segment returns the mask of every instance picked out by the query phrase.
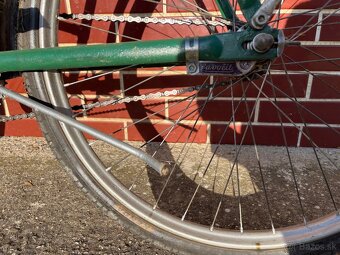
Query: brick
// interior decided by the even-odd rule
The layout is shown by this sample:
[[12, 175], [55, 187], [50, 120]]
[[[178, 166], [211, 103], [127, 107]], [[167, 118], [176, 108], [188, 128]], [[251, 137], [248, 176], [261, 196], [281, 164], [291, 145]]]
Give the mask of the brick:
[[26, 106], [21, 104], [14, 100], [7, 98], [6, 100], [10, 115], [14, 115], [28, 113], [32, 111], [31, 108], [27, 107]]
[[318, 76], [314, 76], [311, 93], [311, 98], [324, 99], [340, 99], [340, 80], [339, 76], [335, 75], [334, 76], [330, 75], [316, 75]]
[[[284, 10], [287, 9], [299, 10], [302, 9], [317, 9], [323, 7], [321, 6], [325, 6], [325, 8], [336, 8], [337, 4], [338, 4], [337, 0], [334, 0], [330, 1], [327, 5], [325, 4], [329, 1], [327, 0], [284, 0], [282, 3], [282, 7], [280, 8]], [[239, 9], [239, 8], [240, 7], [236, 8]]]
[[[335, 0], [330, 1], [327, 5], [325, 4], [329, 1], [327, 0], [284, 0], [282, 4], [282, 8], [280, 8], [284, 10], [287, 9], [299, 10], [302, 9], [317, 9], [322, 7], [323, 6], [330, 9], [338, 7], [338, 2], [339, 1]], [[239, 6], [237, 6], [237, 10], [240, 10]]]
[[[145, 100], [137, 102], [132, 102], [125, 104], [121, 104], [111, 105], [103, 107], [95, 108], [87, 112], [87, 116], [93, 118], [113, 118], [136, 119], [144, 119], [142, 118], [151, 119], [161, 119], [165, 118], [164, 114], [165, 106], [164, 100]], [[85, 103], [91, 103], [98, 101], [89, 100]]]
[[[236, 135], [236, 141], [239, 145], [245, 135], [242, 145], [249, 145], [254, 144], [251, 132], [250, 126], [246, 129], [247, 125], [237, 124], [237, 128], [234, 128], [233, 125], [229, 126], [218, 124], [211, 124], [211, 143], [218, 144], [226, 128], [228, 128], [225, 135], [222, 139], [222, 144], [234, 144], [234, 130], [237, 130]], [[256, 144], [260, 145], [283, 146], [285, 145], [283, 137], [282, 129], [280, 126], [254, 125], [253, 124], [253, 128]], [[288, 146], [296, 146], [299, 132], [299, 130], [293, 127], [284, 127], [284, 130], [287, 141]]]
[[[83, 112], [82, 103], [81, 99], [75, 96], [69, 98], [69, 102], [70, 106], [72, 109], [73, 114], [78, 114], [82, 112]], [[77, 115], [77, 117], [79, 117], [82, 115]]]
[[41, 137], [42, 133], [38, 124], [35, 120], [28, 119], [26, 120], [19, 120], [15, 121], [7, 122], [2, 130], [3, 136], [20, 136], [18, 137], [24, 136], [37, 137]]
[[312, 147], [312, 146], [309, 139], [311, 139], [317, 146], [325, 148], [329, 147], [330, 148], [340, 148], [340, 128], [335, 128], [335, 131], [336, 129], [338, 133], [337, 133], [333, 130], [331, 128], [325, 127], [324, 128], [320, 127], [308, 127], [303, 129], [303, 131], [309, 138], [305, 137], [307, 136], [302, 135], [301, 142], [301, 146], [304, 147]]
[[[9, 98], [7, 98], [6, 101], [10, 116], [11, 115], [23, 114], [32, 112], [32, 109], [26, 106], [21, 104], [16, 101]], [[79, 98], [72, 97], [69, 101], [71, 106], [81, 106], [81, 102]], [[75, 112], [77, 112], [76, 110]]]
[[3, 100], [0, 101], [1, 102], [0, 109], [0, 115], [5, 115], [5, 110], [3, 102]]
[[[264, 84], [262, 89], [263, 93], [269, 97], [273, 98], [274, 96], [272, 83], [275, 87], [279, 88], [282, 92], [275, 90], [275, 94], [277, 98], [286, 98], [288, 94], [288, 96], [293, 96], [293, 92], [290, 86], [290, 81], [292, 82], [294, 90], [295, 95], [298, 97], [305, 97], [306, 93], [307, 83], [308, 79], [308, 75], [294, 74], [290, 74], [289, 76], [283, 75], [271, 75], [267, 80], [269, 81]], [[254, 82], [258, 88], [261, 88], [263, 82], [263, 78], [259, 78], [252, 81], [252, 82], [248, 81], [244, 82], [244, 88], [246, 92], [246, 97], [258, 98], [259, 91], [253, 83]], [[224, 87], [217, 87], [214, 91], [213, 95], [220, 97], [231, 97], [231, 88], [227, 89]], [[242, 84], [238, 83], [233, 86], [233, 97], [243, 97], [243, 93]], [[259, 97], [264, 97], [262, 93]]]
[[[325, 4], [329, 1], [325, 0], [285, 0], [283, 3], [282, 8], [285, 9], [314, 9], [319, 8], [326, 5]], [[332, 0], [326, 7], [331, 6], [329, 7], [334, 8], [333, 6], [339, 3], [338, 2], [337, 0]]]
[[202, 8], [209, 11], [215, 11], [219, 10], [217, 5], [215, 1], [213, 0], [202, 0], [198, 1], [194, 0], [190, 0], [186, 2], [178, 0], [168, 0], [167, 12], [184, 12], [197, 11], [197, 7], [194, 6], [198, 5], [199, 8]]
[[[98, 130], [107, 134], [112, 134], [112, 136], [120, 140], [124, 140], [124, 132], [122, 129], [124, 128], [124, 124], [122, 123], [107, 122], [99, 121], [91, 122], [93, 121], [87, 121], [83, 119], [82, 118], [81, 122], [91, 127], [98, 129]], [[93, 137], [87, 134], [84, 134], [87, 139], [94, 139]]]
[[[286, 69], [293, 71], [302, 71], [306, 72], [307, 70], [312, 71], [338, 71], [340, 63], [340, 46], [304, 46], [304, 48], [300, 47], [287, 47], [284, 53], [283, 58], [286, 64]], [[273, 64], [273, 68], [276, 69], [284, 70], [284, 69], [280, 62], [280, 58]]]
[[[87, 72], [89, 73], [65, 73], [63, 77], [65, 83], [70, 83], [78, 81], [83, 81], [76, 84], [67, 87], [66, 89], [69, 94], [75, 94], [96, 95], [119, 95], [121, 91], [120, 90], [120, 82], [118, 73], [110, 74], [93, 79], [88, 79], [98, 74]], [[102, 72], [106, 72], [105, 70]]]
[[[94, 27], [92, 28], [64, 21], [61, 21], [59, 27], [59, 34], [58, 32], [59, 43], [93, 44], [96, 43], [112, 43], [116, 42], [116, 35], [107, 33], [107, 31], [115, 31], [114, 23], [110, 22], [95, 21], [93, 20], [90, 21], [85, 20], [77, 21], [78, 23]], [[93, 29], [97, 27], [99, 29]]]
[[59, 12], [62, 13], [66, 13], [67, 11], [67, 10], [66, 6], [65, 1], [60, 1]]
[[[151, 24], [153, 23], [146, 24], [142, 23], [138, 24], [134, 23], [121, 23], [119, 26], [119, 33], [122, 35], [138, 39], [145, 40], [162, 40], [167, 39], [182, 38], [196, 36], [201, 35], [199, 36], [209, 35], [208, 29], [204, 26], [197, 26], [193, 30], [192, 26], [180, 25], [158, 24]], [[125, 37], [121, 37], [121, 42], [135, 41], [126, 37]]]
[[5, 81], [7, 82], [6, 87], [7, 88], [14, 91], [18, 93], [26, 93], [26, 91], [24, 85], [24, 81], [22, 77], [16, 77], [18, 78], [13, 78]]
[[[125, 74], [124, 77], [124, 84], [126, 92], [126, 95], [132, 96], [137, 95], [153, 93], [168, 91], [169, 90], [185, 88], [193, 86], [201, 85], [209, 81], [206, 76], [199, 76], [167, 75], [159, 76], [149, 79], [150, 76], [144, 76]], [[206, 89], [200, 91], [199, 96], [207, 96], [210, 92]], [[181, 96], [189, 96], [198, 92], [194, 92], [190, 93], [181, 94]], [[140, 83], [142, 83], [135, 87], [134, 86]]]
[[89, 13], [108, 14], [113, 13], [117, 14], [124, 13], [145, 13], [162, 12], [163, 8], [162, 4], [154, 3], [143, 1], [123, 1], [101, 0], [92, 1], [82, 0], [72, 0], [71, 3], [72, 12], [77, 13]]
[[[289, 124], [291, 119], [295, 123], [303, 123], [303, 120], [307, 123], [324, 123], [310, 113], [311, 112], [317, 116], [327, 123], [330, 124], [340, 124], [340, 118], [339, 120], [340, 112], [340, 102], [299, 102], [304, 107], [303, 110], [300, 106], [300, 111], [303, 118], [302, 120], [299, 113], [296, 103], [292, 102], [278, 102], [277, 105], [290, 119], [289, 121], [286, 117], [282, 116], [282, 121]], [[277, 113], [277, 109], [272, 103], [267, 101], [263, 101], [260, 105], [259, 122], [279, 122], [278, 114]], [[310, 112], [306, 111], [309, 110]]]
[[[134, 125], [128, 128], [128, 139], [131, 141], [148, 141], [152, 139], [158, 142], [162, 141], [164, 137], [167, 137], [166, 141], [169, 142], [186, 142], [186, 141], [198, 143], [205, 143], [207, 135], [207, 129], [206, 125], [202, 124], [198, 124], [194, 129], [189, 139], [188, 137], [190, 133], [193, 126], [188, 125], [184, 124], [176, 125], [174, 129], [167, 135], [171, 129], [172, 124], [165, 124], [159, 123], [153, 125], [149, 123], [139, 123], [141, 124]], [[155, 139], [153, 138], [158, 137]]]
[[[201, 113], [200, 120], [211, 121], [230, 121], [232, 118], [232, 102], [227, 100], [223, 101], [217, 100], [211, 101], [204, 106], [204, 100], [198, 100], [191, 103], [190, 101], [186, 101], [178, 103], [174, 102], [169, 102], [169, 119], [177, 120], [182, 115], [186, 116], [190, 113], [193, 113], [185, 119], [197, 120], [200, 111]], [[239, 101], [235, 101], [234, 104], [235, 108], [240, 104], [235, 114], [235, 121], [248, 121], [248, 118], [245, 101], [239, 104]], [[254, 106], [254, 101], [248, 101], [249, 114], [251, 114], [252, 110]], [[189, 105], [189, 108], [182, 114], [183, 112]]]
[[321, 41], [339, 41], [340, 39], [339, 33], [340, 27], [340, 15], [334, 15], [327, 17], [327, 15], [325, 16], [323, 16], [324, 22], [323, 20], [320, 38]]
[[[301, 34], [297, 39], [297, 40], [304, 41], [314, 41], [317, 27], [317, 26], [314, 25], [317, 24], [318, 20], [318, 14], [305, 14], [301, 15], [291, 14], [281, 14], [280, 17], [283, 20], [280, 20], [279, 25], [279, 29], [283, 29], [284, 32], [286, 37], [289, 38], [296, 34], [298, 31], [298, 35]], [[307, 27], [300, 30], [300, 27], [306, 25]]]

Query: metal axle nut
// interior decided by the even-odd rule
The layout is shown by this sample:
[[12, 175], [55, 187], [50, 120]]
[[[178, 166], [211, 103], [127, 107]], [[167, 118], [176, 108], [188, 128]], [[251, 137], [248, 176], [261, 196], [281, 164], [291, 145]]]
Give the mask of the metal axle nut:
[[256, 35], [251, 43], [251, 48], [257, 52], [259, 53], [263, 53], [266, 52], [271, 49], [275, 42], [275, 40], [273, 36], [269, 34], [263, 33], [259, 33], [261, 34]]

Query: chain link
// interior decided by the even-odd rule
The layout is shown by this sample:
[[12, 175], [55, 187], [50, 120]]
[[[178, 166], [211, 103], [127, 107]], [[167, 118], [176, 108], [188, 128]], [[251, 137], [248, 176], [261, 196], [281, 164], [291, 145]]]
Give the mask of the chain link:
[[149, 99], [158, 99], [163, 97], [176, 96], [186, 93], [187, 93], [200, 90], [205, 88], [209, 88], [213, 85], [207, 84], [195, 86], [190, 87], [181, 89], [176, 89], [168, 91], [153, 93], [137, 96], [120, 98], [116, 97], [100, 102], [95, 102], [97, 103], [83, 105], [83, 109], [88, 110], [99, 107], [104, 107], [109, 105], [113, 105], [126, 103], [135, 102], [141, 101]]
[[31, 113], [21, 114], [9, 116], [0, 115], [0, 122], [5, 123], [5, 122], [14, 121], [18, 120], [31, 119], [35, 118], [35, 113], [33, 112], [29, 112]]
[[182, 25], [194, 25], [198, 26], [202, 25], [207, 26], [207, 25], [217, 27], [215, 26], [220, 26], [224, 27], [232, 24], [231, 22], [223, 19], [213, 20], [194, 18], [179, 19], [171, 18], [148, 17], [117, 15], [87, 14], [72, 14], [70, 15], [62, 15], [59, 17], [65, 18], [69, 18], [81, 20], [88, 20], [88, 21], [92, 20], [110, 22], [118, 22], [137, 23], [141, 23], [150, 24], [148, 23], [157, 24], [168, 24], [175, 25], [173, 24]]

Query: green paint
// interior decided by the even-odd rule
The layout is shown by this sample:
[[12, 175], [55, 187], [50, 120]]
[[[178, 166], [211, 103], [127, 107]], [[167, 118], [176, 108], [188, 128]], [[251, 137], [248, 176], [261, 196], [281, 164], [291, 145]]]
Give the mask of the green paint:
[[0, 52], [0, 72], [17, 71], [28, 71], [68, 69], [81, 68], [88, 68], [135, 65], [147, 65], [158, 64], [163, 65], [171, 63], [183, 62], [185, 58], [184, 47], [184, 39], [174, 39], [176, 40], [156, 41], [132, 42], [116, 44], [108, 44], [85, 46], [62, 47], [4, 52]]
[[[85, 46], [63, 47], [3, 52], [0, 53], [0, 72], [21, 71], [62, 70], [82, 68], [119, 67], [132, 65], [145, 66], [161, 66], [185, 63], [185, 39], [175, 39], [171, 40], [142, 41], [117, 44], [109, 44]], [[227, 62], [241, 60], [259, 60], [272, 59], [277, 57], [277, 50], [273, 49], [263, 54], [258, 53], [252, 50], [247, 50], [242, 47], [244, 43], [249, 42], [259, 33], [264, 32], [271, 33], [276, 39], [279, 31], [268, 27], [260, 31], [256, 31], [249, 28], [244, 31], [217, 34], [199, 38], [199, 52], [200, 60]]]
[[247, 20], [249, 22], [250, 22], [255, 13], [256, 13], [261, 6], [261, 2], [258, 0], [238, 0], [238, 3], [241, 9], [243, 14]]
[[[234, 18], [235, 11], [228, 0], [215, 0], [215, 1], [218, 6], [219, 10], [221, 13], [222, 17], [231, 20], [235, 19]], [[237, 22], [238, 18], [236, 17], [235, 17]]]

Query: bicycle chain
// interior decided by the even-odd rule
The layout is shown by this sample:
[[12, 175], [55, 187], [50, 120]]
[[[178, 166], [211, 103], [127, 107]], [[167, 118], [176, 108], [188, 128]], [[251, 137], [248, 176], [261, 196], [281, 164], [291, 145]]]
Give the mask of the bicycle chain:
[[[198, 91], [202, 89], [208, 89], [214, 85], [208, 84], [202, 84], [204, 85], [199, 85], [181, 89], [175, 89], [168, 91], [153, 93], [137, 96], [120, 98], [116, 97], [111, 97], [113, 98], [103, 101], [90, 104], [86, 104], [82, 105], [82, 110], [87, 111], [96, 108], [103, 107], [111, 105], [121, 104], [141, 101], [149, 99], [158, 99], [164, 97], [175, 96], [195, 91]], [[6, 122], [18, 120], [28, 119], [32, 119], [36, 117], [34, 112], [30, 112], [32, 113], [21, 114], [9, 116], [0, 115], [0, 122]], [[225, 85], [225, 83], [221, 83], [213, 86], [218, 86]]]
[[10, 116], [0, 115], [0, 122], [5, 123], [11, 121], [22, 120], [27, 119], [31, 119], [35, 118], [35, 114], [34, 112], [30, 112], [30, 113], [14, 115]]
[[100, 102], [98, 102], [91, 104], [87, 104], [83, 105], [83, 109], [88, 110], [94, 108], [100, 107], [104, 107], [109, 105], [113, 105], [126, 103], [135, 102], [141, 101], [149, 99], [158, 99], [164, 97], [174, 96], [179, 95], [190, 92], [197, 91], [202, 89], [206, 89], [212, 87], [212, 85], [210, 84], [204, 84], [181, 89], [176, 89], [169, 91], [160, 92], [141, 95], [140, 96], [126, 97], [122, 98], [114, 97], [111, 99]]
[[202, 25], [207, 26], [207, 25], [216, 27], [219, 26], [227, 26], [231, 25], [231, 22], [223, 19], [213, 20], [195, 18], [189, 19], [191, 18], [181, 19], [170, 18], [150, 17], [132, 16], [118, 15], [88, 14], [61, 14], [59, 17], [66, 19], [83, 20], [88, 20], [88, 21], [92, 20], [110, 22], [118, 22], [137, 23], [141, 23], [150, 24], [148, 23], [157, 24], [166, 24], [175, 25], [173, 24], [182, 25], [194, 25], [198, 26]]

